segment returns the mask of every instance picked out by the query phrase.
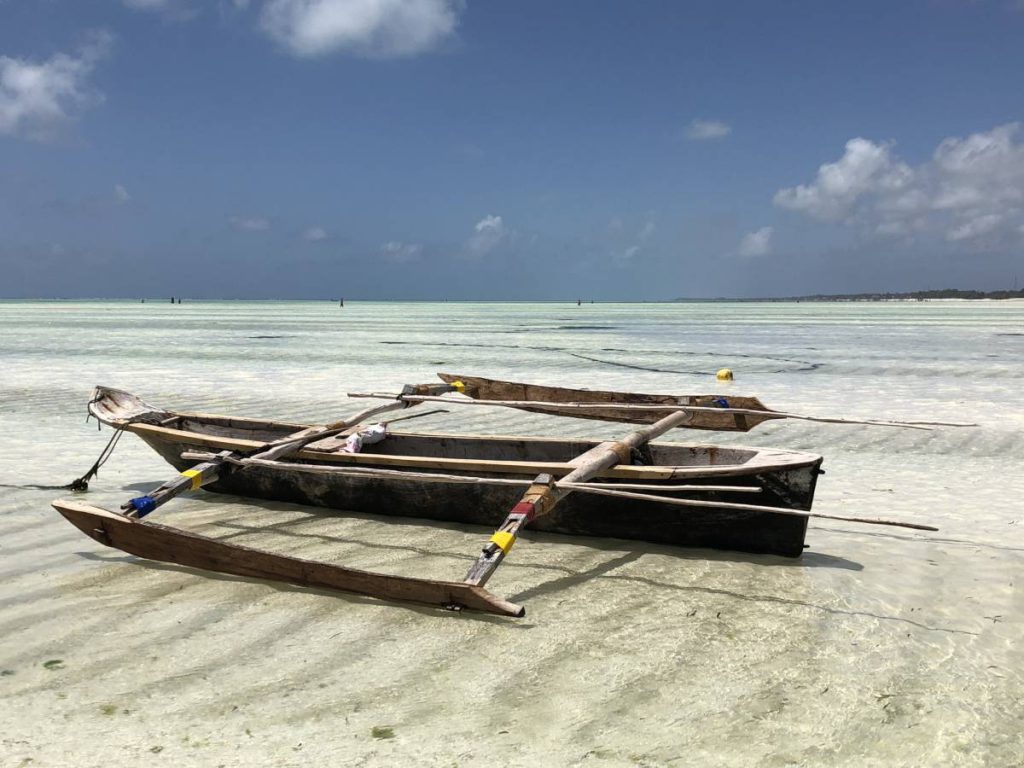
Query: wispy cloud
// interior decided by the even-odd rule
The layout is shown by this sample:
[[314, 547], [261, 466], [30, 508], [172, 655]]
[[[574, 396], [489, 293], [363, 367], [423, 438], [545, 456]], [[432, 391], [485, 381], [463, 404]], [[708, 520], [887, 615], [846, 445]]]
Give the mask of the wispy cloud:
[[381, 245], [380, 252], [382, 257], [386, 260], [395, 263], [407, 263], [419, 260], [423, 252], [423, 245], [418, 243], [405, 243], [398, 241], [390, 241]]
[[632, 264], [642, 250], [640, 245], [632, 245], [624, 249], [617, 251], [612, 254], [612, 261], [618, 266], [623, 267]]
[[732, 127], [728, 124], [718, 120], [694, 119], [689, 125], [686, 130], [686, 137], [691, 140], [714, 140], [723, 138], [729, 135], [732, 131]]
[[246, 231], [253, 232], [266, 231], [270, 229], [270, 222], [266, 218], [260, 217], [244, 217], [234, 216], [229, 218], [229, 222], [233, 228], [239, 231]]
[[738, 255], [745, 257], [757, 257], [764, 256], [770, 253], [771, 247], [771, 242], [774, 230], [772, 226], [765, 226], [744, 236], [741, 241], [738, 248]]
[[434, 49], [454, 33], [462, 3], [458, 0], [267, 0], [261, 14], [261, 26], [268, 35], [295, 56], [310, 57], [342, 51], [375, 58], [412, 56]]
[[611, 259], [617, 266], [625, 266], [631, 263], [647, 249], [649, 242], [657, 230], [656, 217], [656, 211], [650, 211], [645, 216], [634, 235], [629, 235], [625, 223], [621, 217], [613, 216], [609, 222], [607, 230], [611, 244]]
[[328, 234], [323, 227], [315, 226], [306, 229], [302, 234], [303, 239], [308, 242], [319, 242], [328, 239]]
[[172, 0], [122, 0], [122, 4], [130, 8], [142, 10], [161, 10], [166, 8], [172, 4]]
[[114, 192], [115, 200], [120, 204], [127, 203], [131, 198], [130, 194], [122, 184], [119, 183], [114, 185]]
[[91, 34], [85, 44], [74, 54], [59, 53], [44, 61], [38, 62], [0, 55], [0, 134], [42, 141], [54, 139], [63, 127], [75, 117], [79, 110], [101, 102], [104, 97], [90, 84], [89, 79], [97, 63], [108, 55], [113, 39], [109, 32], [99, 31]]
[[494, 250], [508, 237], [508, 232], [501, 216], [495, 215], [487, 215], [474, 225], [474, 233], [467, 242], [466, 250], [471, 256], [482, 257]]
[[186, 0], [121, 0], [123, 5], [134, 10], [145, 11], [157, 13], [167, 20], [176, 21], [188, 21], [199, 15], [199, 11]]
[[878, 143], [860, 137], [849, 140], [840, 159], [820, 166], [813, 182], [779, 190], [773, 198], [776, 205], [822, 220], [841, 222], [878, 235], [901, 236], [937, 234], [951, 242], [1017, 240], [1024, 225], [1024, 144], [1017, 139], [1021, 125], [1012, 123], [967, 136], [945, 138], [935, 149], [930, 159], [914, 167], [895, 157], [892, 143]]

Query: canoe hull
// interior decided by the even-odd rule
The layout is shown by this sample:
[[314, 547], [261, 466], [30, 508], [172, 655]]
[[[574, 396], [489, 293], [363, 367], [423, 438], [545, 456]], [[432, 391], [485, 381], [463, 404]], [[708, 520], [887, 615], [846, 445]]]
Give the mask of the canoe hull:
[[[369, 477], [325, 472], [289, 463], [286, 467], [258, 466], [233, 467], [205, 490], [248, 497], [310, 505], [347, 512], [419, 518], [483, 526], [489, 534], [519, 499], [524, 487], [486, 482], [466, 483], [416, 479]], [[804, 551], [807, 517], [716, 508], [687, 508], [651, 502], [574, 493], [563, 500], [551, 514], [532, 523], [530, 529], [569, 535], [626, 539], [676, 546], [706, 548], [797, 557]], [[762, 487], [761, 494], [718, 492], [701, 494], [701, 499], [810, 510], [821, 460], [817, 458], [802, 465], [753, 471], [728, 478], [729, 484]], [[169, 463], [179, 470], [189, 469], [195, 462], [181, 459], [182, 452], [210, 450], [207, 446], [140, 430], [139, 435]], [[721, 484], [721, 477], [687, 478], [687, 484]], [[501, 477], [532, 481], [533, 475], [505, 474]], [[447, 468], [444, 474], [464, 474]]]
[[717, 408], [741, 409], [765, 412], [740, 414], [691, 411], [689, 420], [677, 428], [684, 429], [746, 432], [765, 421], [780, 418], [755, 397], [731, 395], [669, 395], [566, 388], [499, 380], [441, 372], [436, 375], [449, 385], [459, 381], [463, 386], [465, 394], [475, 399], [486, 400], [594, 404], [586, 408], [574, 408], [570, 414], [563, 408], [535, 404], [515, 406], [520, 410], [554, 415], [614, 422], [650, 424], [665, 416], [666, 411], [627, 411], [601, 406], [616, 405], [675, 405]]

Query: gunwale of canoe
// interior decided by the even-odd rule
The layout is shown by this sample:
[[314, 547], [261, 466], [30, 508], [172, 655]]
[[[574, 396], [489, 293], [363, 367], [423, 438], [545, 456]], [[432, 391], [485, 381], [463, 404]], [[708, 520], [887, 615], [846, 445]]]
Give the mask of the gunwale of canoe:
[[[169, 411], [152, 406], [130, 392], [97, 386], [88, 409], [102, 423], [135, 433], [148, 442], [177, 443], [217, 450], [250, 452], [264, 446], [266, 440], [213, 434], [132, 420], [143, 415], [164, 423], [183, 420], [198, 423], [212, 423], [224, 430], [236, 429], [242, 431], [260, 429], [288, 434], [314, 425], [186, 411]], [[381, 454], [370, 451], [354, 454], [329, 452], [308, 446], [295, 454], [295, 459], [334, 465], [365, 465], [522, 475], [551, 474], [558, 478], [574, 470], [569, 461], [469, 459], [433, 456]], [[735, 476], [801, 468], [821, 461], [821, 456], [795, 451], [729, 446], [732, 451], [749, 453], [750, 457], [742, 463], [729, 464], [616, 466], [601, 473], [599, 477], [640, 481], [665, 480], [698, 476]], [[599, 442], [584, 440], [567, 441], [562, 438], [402, 432], [395, 435], [407, 438], [420, 438], [427, 441], [484, 439], [537, 445], [566, 443]], [[661, 447], [706, 451], [719, 450], [714, 446], [699, 444], [659, 443]]]

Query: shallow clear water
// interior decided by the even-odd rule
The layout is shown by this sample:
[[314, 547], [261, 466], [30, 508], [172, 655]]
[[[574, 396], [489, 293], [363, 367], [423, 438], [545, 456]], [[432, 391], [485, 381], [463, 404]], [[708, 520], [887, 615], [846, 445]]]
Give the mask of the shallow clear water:
[[[0, 416], [6, 446], [0, 457], [0, 693], [0, 764], [129, 765], [160, 759], [187, 765], [1012, 765], [1024, 763], [1021, 565], [1024, 561], [1024, 518], [1019, 499], [1024, 453], [1024, 302], [940, 302], [868, 304], [416, 304], [299, 302], [149, 303], [125, 302], [0, 302]], [[522, 539], [489, 586], [528, 607], [526, 620], [450, 614], [231, 578], [137, 560], [93, 543], [62, 521], [47, 503], [64, 492], [31, 487], [67, 483], [90, 465], [110, 435], [84, 423], [85, 403], [95, 382], [125, 388], [166, 407], [323, 422], [365, 406], [344, 393], [429, 381], [436, 370], [590, 387], [654, 392], [755, 394], [774, 408], [811, 414], [978, 422], [978, 428], [916, 431], [789, 421], [768, 423], [745, 435], [675, 432], [670, 439], [802, 449], [826, 456], [816, 511], [925, 521], [941, 527], [937, 534], [814, 520], [802, 561], [533, 534]], [[315, 509], [195, 495], [160, 511], [161, 521], [233, 540], [383, 572], [460, 578], [486, 534], [478, 529], [319, 515]], [[629, 427], [480, 408], [464, 408], [410, 422], [408, 429], [614, 437]], [[129, 435], [92, 485], [88, 501], [110, 507], [168, 478], [170, 468]], [[724, 365], [736, 371], [735, 383], [718, 383], [712, 373]]]

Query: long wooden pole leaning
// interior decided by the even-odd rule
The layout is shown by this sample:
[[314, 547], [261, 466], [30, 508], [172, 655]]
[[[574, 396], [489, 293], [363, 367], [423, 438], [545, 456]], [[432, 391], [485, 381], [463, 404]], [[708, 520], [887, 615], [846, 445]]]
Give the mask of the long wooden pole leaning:
[[[890, 427], [926, 430], [933, 426], [962, 427], [977, 427], [977, 423], [924, 421], [889, 421], [810, 416], [768, 409], [693, 406], [680, 404], [664, 404], [660, 405], [619, 403], [566, 402], [505, 400], [459, 399], [445, 397], [413, 395], [407, 398], [409, 402], [443, 402], [447, 404], [505, 407], [517, 408], [530, 407], [542, 407], [552, 412], [563, 411], [561, 415], [572, 416], [576, 413], [598, 410], [609, 411], [656, 413], [666, 411], [684, 410], [689, 413], [728, 414], [757, 416], [767, 419], [791, 419], [813, 422]], [[388, 399], [394, 396], [386, 393], [348, 393], [348, 397]]]
[[[558, 487], [550, 475], [543, 474], [538, 476], [484, 547], [477, 561], [470, 569], [464, 581], [471, 585], [483, 587], [511, 549], [520, 530], [530, 522], [551, 512], [563, 497], [572, 492], [572, 488]], [[620, 440], [601, 443], [570, 462], [575, 468], [561, 479], [559, 483], [582, 483], [617, 464], [630, 462], [633, 451], [686, 421], [688, 415], [684, 410], [669, 414], [648, 427], [634, 431]]]

